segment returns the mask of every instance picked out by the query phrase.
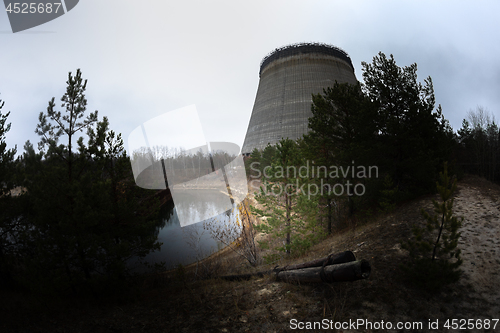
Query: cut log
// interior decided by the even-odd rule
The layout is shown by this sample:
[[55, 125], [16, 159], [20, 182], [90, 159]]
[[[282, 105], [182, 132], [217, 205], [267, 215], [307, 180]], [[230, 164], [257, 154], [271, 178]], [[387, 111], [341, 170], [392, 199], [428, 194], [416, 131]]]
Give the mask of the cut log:
[[224, 280], [233, 281], [249, 280], [253, 277], [263, 277], [266, 275], [270, 275], [274, 273], [274, 274], [278, 271], [272, 270], [268, 270], [270, 271], [262, 271], [254, 273], [247, 274], [233, 275], [220, 276], [219, 278]]
[[305, 268], [315, 267], [319, 267], [328, 265], [332, 265], [344, 263], [351, 262], [356, 260], [354, 253], [350, 251], [340, 252], [342, 253], [331, 254], [326, 257], [310, 261], [305, 263], [287, 266], [280, 270], [293, 270]]
[[320, 267], [298, 269], [294, 270], [284, 270], [277, 273], [277, 279], [288, 282], [315, 283], [325, 282], [329, 283], [347, 281], [352, 281], [369, 278], [371, 267], [368, 261], [364, 260], [356, 261], [339, 264]]
[[226, 280], [232, 281], [243, 280], [247, 280], [255, 276], [258, 277], [262, 277], [265, 275], [277, 274], [280, 272], [295, 270], [314, 267], [319, 268], [323, 266], [332, 265], [336, 265], [344, 263], [353, 262], [356, 260], [354, 253], [350, 251], [346, 251], [340, 253], [332, 254], [327, 257], [322, 258], [311, 261], [305, 263], [287, 266], [282, 268], [276, 267], [272, 270], [256, 272], [256, 273], [236, 275], [221, 276], [220, 278]]

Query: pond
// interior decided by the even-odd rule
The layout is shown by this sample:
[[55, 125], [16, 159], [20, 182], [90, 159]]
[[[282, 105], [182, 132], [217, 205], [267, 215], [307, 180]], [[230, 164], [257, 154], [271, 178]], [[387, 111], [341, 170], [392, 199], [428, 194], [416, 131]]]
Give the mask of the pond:
[[[221, 213], [211, 218], [183, 227], [181, 227], [177, 213], [177, 209], [182, 209], [184, 213], [189, 215], [189, 219], [194, 222], [199, 220], [201, 216], [206, 216], [206, 211], [211, 211], [221, 206], [218, 202], [208, 203], [202, 200], [196, 200], [191, 191], [189, 195], [193, 200], [178, 200], [178, 207], [171, 201], [163, 207], [160, 213], [160, 225], [158, 228], [158, 240], [162, 243], [161, 250], [149, 254], [145, 259], [148, 263], [156, 263], [165, 262], [167, 270], [173, 268], [179, 264], [186, 265], [202, 259], [222, 249], [239, 236], [241, 230], [238, 225], [239, 217], [239, 213], [235, 204], [231, 210]], [[199, 190], [198, 196], [206, 198], [209, 190]], [[216, 201], [219, 196], [215, 195], [211, 197]]]

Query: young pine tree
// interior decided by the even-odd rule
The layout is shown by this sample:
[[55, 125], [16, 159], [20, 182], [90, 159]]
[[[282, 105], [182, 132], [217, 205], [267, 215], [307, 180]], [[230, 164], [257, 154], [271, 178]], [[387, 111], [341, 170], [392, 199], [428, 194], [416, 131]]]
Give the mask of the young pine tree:
[[[309, 226], [301, 215], [300, 208], [304, 209], [304, 204], [298, 199], [304, 199], [305, 193], [300, 193], [299, 189], [303, 180], [299, 176], [297, 171], [301, 162], [298, 147], [295, 141], [288, 139], [282, 139], [276, 146], [276, 151], [270, 167], [266, 171], [263, 175], [263, 184], [260, 193], [254, 198], [265, 208], [261, 210], [251, 206], [252, 210], [257, 216], [266, 218], [266, 222], [255, 227], [257, 230], [270, 235], [273, 240], [277, 240], [279, 244], [273, 249], [281, 253], [299, 255], [312, 245], [312, 240]], [[269, 262], [281, 256], [276, 253], [273, 255], [263, 257]], [[260, 242], [261, 247], [266, 248], [269, 244]]]
[[450, 283], [458, 281], [461, 274], [459, 267], [462, 263], [460, 256], [460, 251], [457, 247], [460, 236], [459, 230], [462, 224], [463, 218], [459, 219], [453, 215], [453, 194], [456, 189], [456, 178], [449, 178], [446, 162], [444, 168], [444, 172], [440, 174], [440, 182], [437, 183], [437, 187], [440, 197], [440, 202], [433, 200], [434, 210], [434, 215], [430, 214], [423, 209], [421, 211], [427, 222], [425, 228], [421, 228], [416, 225], [413, 229], [414, 239], [402, 244], [403, 248], [409, 251], [410, 256], [410, 260], [404, 268], [409, 277], [413, 279], [417, 285], [431, 291], [437, 291], [443, 286]]

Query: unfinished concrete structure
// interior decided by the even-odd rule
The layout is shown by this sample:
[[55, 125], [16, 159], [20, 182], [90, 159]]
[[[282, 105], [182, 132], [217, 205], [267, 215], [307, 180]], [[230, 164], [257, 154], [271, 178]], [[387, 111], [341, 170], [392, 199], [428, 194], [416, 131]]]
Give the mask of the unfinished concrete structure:
[[268, 143], [275, 144], [283, 138], [297, 139], [308, 132], [308, 119], [311, 115], [312, 94], [323, 93], [324, 88], [333, 86], [334, 82], [355, 84], [357, 80], [354, 73], [354, 68], [350, 58], [346, 52], [334, 46], [316, 43], [300, 43], [279, 48], [264, 57], [260, 65], [260, 80], [252, 113], [242, 150], [242, 154], [250, 154], [254, 148], [261, 150], [265, 148]]

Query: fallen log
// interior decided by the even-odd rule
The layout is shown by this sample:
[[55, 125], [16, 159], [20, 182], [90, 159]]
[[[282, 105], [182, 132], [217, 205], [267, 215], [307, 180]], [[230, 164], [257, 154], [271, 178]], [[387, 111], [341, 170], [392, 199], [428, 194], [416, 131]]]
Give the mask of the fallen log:
[[347, 281], [353, 281], [361, 279], [365, 279], [369, 277], [371, 271], [371, 267], [368, 261], [364, 260], [350, 262], [320, 267], [307, 268], [292, 270], [285, 270], [277, 272], [277, 279], [288, 282], [315, 283], [325, 282], [329, 283]]
[[247, 280], [253, 277], [262, 277], [266, 275], [276, 274], [280, 272], [285, 271], [307, 268], [315, 267], [319, 267], [329, 265], [335, 265], [343, 263], [352, 262], [356, 260], [354, 253], [350, 251], [340, 252], [342, 253], [331, 254], [326, 257], [300, 264], [293, 265], [280, 268], [278, 266], [271, 270], [257, 272], [255, 273], [235, 275], [222, 276], [218, 278], [231, 281], [242, 280]]
[[259, 272], [246, 274], [232, 275], [221, 276], [217, 278], [219, 278], [224, 280], [233, 281], [249, 280], [253, 277], [263, 277], [266, 275], [270, 275], [274, 273], [274, 275], [277, 271], [273, 269], [274, 270], [262, 271]]
[[286, 266], [281, 270], [293, 270], [305, 268], [315, 267], [319, 267], [328, 265], [332, 265], [344, 263], [351, 262], [356, 260], [354, 253], [350, 251], [345, 251], [343, 252], [334, 254], [330, 254], [329, 256], [322, 258], [310, 261], [305, 263], [288, 266]]

